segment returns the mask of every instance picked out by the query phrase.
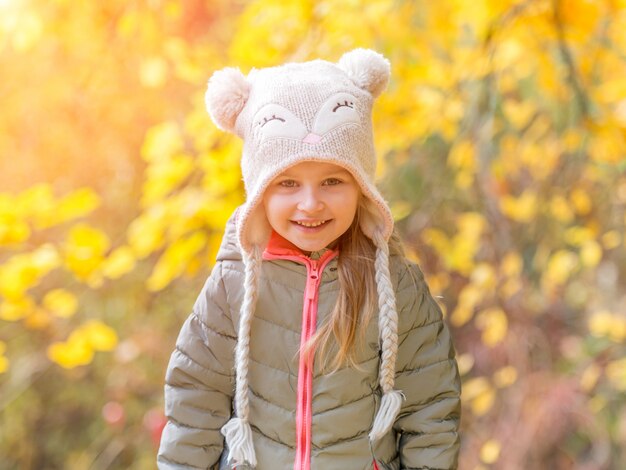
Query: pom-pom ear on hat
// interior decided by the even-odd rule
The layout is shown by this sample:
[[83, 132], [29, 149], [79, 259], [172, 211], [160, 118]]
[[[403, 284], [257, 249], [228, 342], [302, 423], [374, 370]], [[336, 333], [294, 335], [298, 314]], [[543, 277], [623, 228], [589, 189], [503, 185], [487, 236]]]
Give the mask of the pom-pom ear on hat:
[[205, 102], [207, 110], [217, 127], [225, 131], [234, 132], [235, 123], [237, 118], [247, 102], [250, 92], [250, 84], [238, 68], [227, 67], [214, 73], [209, 80], [207, 90], [205, 96]]
[[339, 61], [338, 65], [350, 78], [356, 85], [370, 92], [374, 98], [378, 97], [384, 90], [388, 83], [390, 75], [390, 63], [384, 56], [372, 50], [360, 48], [358, 48], [344, 54]]

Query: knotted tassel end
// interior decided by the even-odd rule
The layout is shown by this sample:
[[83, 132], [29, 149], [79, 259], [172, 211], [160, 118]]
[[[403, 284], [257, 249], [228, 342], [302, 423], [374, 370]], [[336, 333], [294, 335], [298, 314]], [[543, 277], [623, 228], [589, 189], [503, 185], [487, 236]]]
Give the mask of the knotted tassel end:
[[400, 410], [403, 399], [405, 398], [401, 391], [393, 390], [383, 394], [380, 407], [377, 413], [371, 430], [369, 436], [370, 442], [375, 442], [387, 433], [391, 429]]
[[246, 464], [254, 468], [257, 464], [253, 443], [251, 427], [247, 421], [239, 418], [233, 418], [221, 428], [221, 432], [225, 437], [227, 447], [229, 448], [228, 461], [233, 467]]

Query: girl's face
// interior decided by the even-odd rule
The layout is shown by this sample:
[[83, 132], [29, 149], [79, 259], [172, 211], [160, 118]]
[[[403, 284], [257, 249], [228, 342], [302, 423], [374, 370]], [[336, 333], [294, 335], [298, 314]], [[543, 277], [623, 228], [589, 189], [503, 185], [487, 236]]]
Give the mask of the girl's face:
[[305, 252], [318, 251], [330, 245], [348, 229], [354, 220], [361, 192], [358, 184], [350, 172], [339, 166], [330, 163], [316, 162], [303, 162], [288, 169], [273, 180], [264, 193], [263, 204], [271, 227], [280, 235]]

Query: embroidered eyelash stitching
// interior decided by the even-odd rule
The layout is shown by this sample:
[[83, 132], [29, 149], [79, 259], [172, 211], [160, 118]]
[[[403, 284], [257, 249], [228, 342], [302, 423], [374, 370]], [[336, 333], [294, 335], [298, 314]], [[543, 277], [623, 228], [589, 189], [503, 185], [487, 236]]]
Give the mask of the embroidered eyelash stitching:
[[272, 115], [272, 117], [268, 119], [267, 117], [262, 118], [265, 120], [261, 123], [260, 121], [259, 124], [262, 127], [269, 122], [270, 122], [274, 120], [279, 120], [283, 122], [285, 122], [285, 119], [275, 116], [277, 115]]
[[333, 112], [334, 112], [341, 107], [348, 107], [354, 109], [354, 103], [350, 101], [349, 105], [347, 100], [345, 100], [344, 103], [337, 103], [337, 105], [334, 109], [333, 107]]

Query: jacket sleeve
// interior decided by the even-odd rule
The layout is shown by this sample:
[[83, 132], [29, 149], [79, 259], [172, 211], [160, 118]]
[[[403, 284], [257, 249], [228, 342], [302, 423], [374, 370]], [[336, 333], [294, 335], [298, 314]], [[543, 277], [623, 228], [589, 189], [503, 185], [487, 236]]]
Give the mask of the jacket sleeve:
[[416, 265], [410, 264], [400, 280], [397, 295], [399, 322], [398, 354], [396, 364], [396, 389], [401, 390], [406, 397], [394, 427], [399, 436], [400, 465], [402, 469], [456, 469], [460, 444], [458, 431], [460, 420], [460, 400], [461, 384], [449, 329], [444, 321], [441, 310], [431, 295], [422, 273]]
[[224, 443], [220, 430], [230, 417], [233, 386], [233, 357], [236, 339], [227, 301], [226, 292], [221, 277], [221, 264], [218, 262], [196, 301], [192, 312], [182, 327], [168, 366], [165, 379], [165, 413], [168, 420], [163, 432], [157, 459], [158, 468], [162, 470], [203, 469], [217, 468]]

